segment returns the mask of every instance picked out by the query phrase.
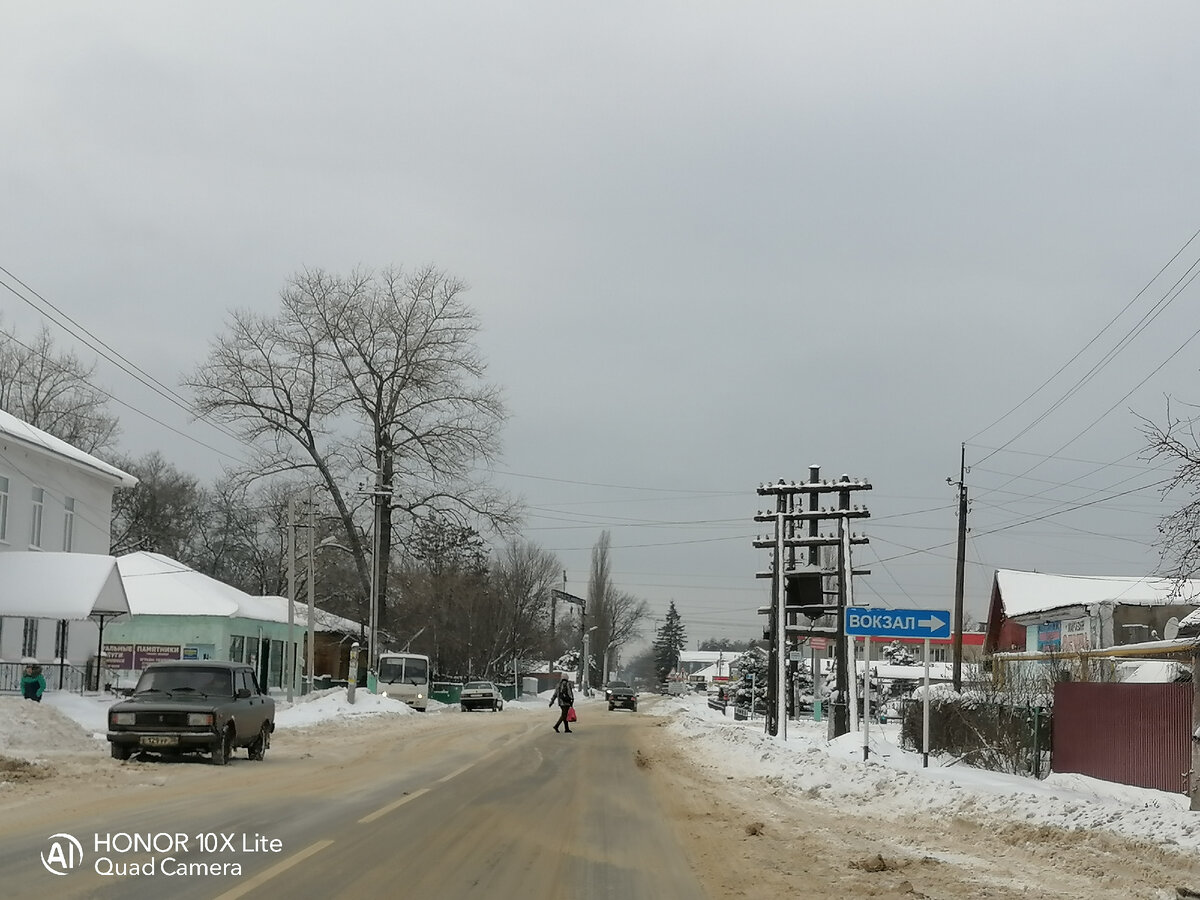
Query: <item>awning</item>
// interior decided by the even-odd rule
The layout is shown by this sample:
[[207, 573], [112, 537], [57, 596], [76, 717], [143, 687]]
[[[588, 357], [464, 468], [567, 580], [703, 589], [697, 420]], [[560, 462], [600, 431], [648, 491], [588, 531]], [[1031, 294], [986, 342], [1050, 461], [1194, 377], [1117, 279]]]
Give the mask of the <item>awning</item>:
[[113, 616], [129, 613], [129, 605], [114, 556], [96, 554], [57, 552], [12, 551], [0, 553], [0, 616], [82, 620], [94, 615]]

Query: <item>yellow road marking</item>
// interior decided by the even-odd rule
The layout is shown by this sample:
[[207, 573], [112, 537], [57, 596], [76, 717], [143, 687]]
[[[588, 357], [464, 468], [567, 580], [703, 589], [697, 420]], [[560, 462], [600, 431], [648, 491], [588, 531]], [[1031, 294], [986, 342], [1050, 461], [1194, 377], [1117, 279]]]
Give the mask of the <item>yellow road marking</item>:
[[218, 896], [215, 900], [234, 900], [244, 895], [255, 888], [265, 883], [279, 874], [334, 843], [332, 840], [322, 840], [314, 843], [293, 856], [274, 865], [253, 878], [230, 890]]

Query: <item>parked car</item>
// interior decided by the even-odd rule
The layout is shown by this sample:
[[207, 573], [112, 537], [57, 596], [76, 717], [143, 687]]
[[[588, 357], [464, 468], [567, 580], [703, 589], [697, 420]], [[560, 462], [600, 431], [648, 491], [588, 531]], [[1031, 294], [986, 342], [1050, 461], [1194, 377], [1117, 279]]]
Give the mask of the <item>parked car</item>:
[[608, 683], [605, 689], [605, 693], [609, 711], [613, 711], [618, 706], [637, 712], [638, 695], [627, 682], [615, 680]]
[[275, 702], [259, 687], [253, 667], [245, 664], [205, 660], [160, 662], [147, 665], [129, 698], [109, 707], [107, 736], [113, 758], [125, 761], [135, 752], [149, 751], [172, 757], [190, 753], [209, 753], [213, 764], [225, 766], [235, 748], [246, 747], [250, 760], [263, 760], [275, 726]]
[[499, 713], [503, 708], [503, 699], [499, 690], [494, 683], [486, 681], [475, 681], [464, 684], [460, 693], [460, 709], [465, 712], [474, 709], [490, 709]]

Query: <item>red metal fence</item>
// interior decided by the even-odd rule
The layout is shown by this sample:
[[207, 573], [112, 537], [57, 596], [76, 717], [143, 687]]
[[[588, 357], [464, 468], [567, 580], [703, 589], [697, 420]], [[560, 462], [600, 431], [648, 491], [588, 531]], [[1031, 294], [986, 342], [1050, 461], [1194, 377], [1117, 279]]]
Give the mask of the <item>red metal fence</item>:
[[1189, 793], [1190, 747], [1193, 694], [1192, 683], [1139, 684], [1066, 682], [1054, 686], [1052, 767], [1056, 773], [1077, 773], [1118, 783], [1178, 793]]

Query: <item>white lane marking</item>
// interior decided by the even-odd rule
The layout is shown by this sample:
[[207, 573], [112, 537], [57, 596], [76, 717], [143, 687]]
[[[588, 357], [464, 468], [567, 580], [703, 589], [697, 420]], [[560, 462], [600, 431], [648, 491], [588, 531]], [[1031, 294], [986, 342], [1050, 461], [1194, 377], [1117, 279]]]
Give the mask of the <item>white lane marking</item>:
[[373, 821], [377, 819], [410, 801], [415, 799], [428, 792], [430, 788], [422, 788], [395, 801], [358, 820], [359, 824], [365, 824]]
[[322, 840], [314, 843], [293, 856], [269, 868], [253, 878], [230, 890], [218, 896], [215, 900], [234, 900], [265, 883], [279, 874], [334, 843], [334, 840]]

